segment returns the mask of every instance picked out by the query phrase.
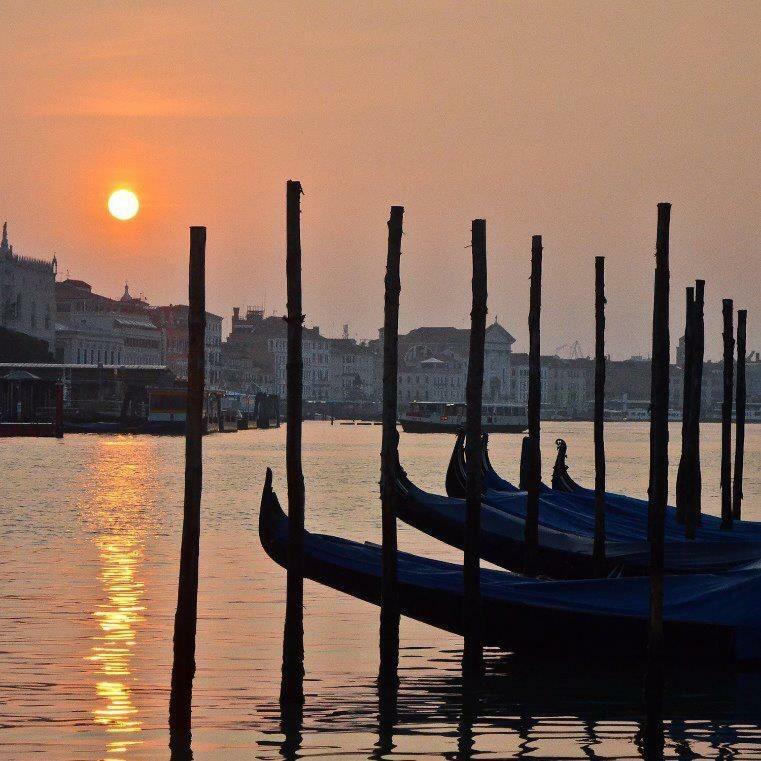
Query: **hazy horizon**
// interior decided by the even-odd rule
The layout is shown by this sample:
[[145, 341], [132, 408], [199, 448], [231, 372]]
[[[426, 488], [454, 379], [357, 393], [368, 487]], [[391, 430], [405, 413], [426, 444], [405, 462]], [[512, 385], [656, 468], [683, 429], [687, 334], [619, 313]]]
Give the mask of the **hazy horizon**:
[[[702, 276], [706, 284], [707, 357], [720, 357], [722, 297], [749, 311], [749, 349], [761, 349], [757, 327], [761, 196], [758, 177], [761, 50], [757, 42], [761, 10], [757, 3], [559, 3], [271, 4], [238, 2], [222, 4], [40, 5], [1, 3], [6, 53], [0, 80], [3, 94], [4, 149], [0, 174], [0, 211], [17, 252], [34, 257], [58, 256], [59, 273], [86, 280], [98, 291], [118, 298], [126, 281], [154, 304], [185, 301], [188, 225], [207, 225], [207, 307], [229, 319], [232, 306], [266, 305], [268, 312], [284, 310], [285, 180], [300, 179], [304, 187], [302, 225], [306, 321], [335, 336], [347, 322], [353, 335], [372, 339], [381, 323], [388, 205], [406, 206], [400, 326], [468, 325], [470, 290], [470, 219], [486, 217], [489, 260], [489, 321], [496, 316], [526, 350], [531, 234], [544, 235], [543, 353], [578, 340], [585, 355], [592, 353], [594, 255], [607, 256], [607, 349], [615, 358], [649, 354], [657, 201], [672, 201], [672, 348], [683, 331], [685, 285]], [[105, 211], [108, 194], [119, 185], [131, 186], [141, 198], [141, 212], [130, 222], [117, 222]]]

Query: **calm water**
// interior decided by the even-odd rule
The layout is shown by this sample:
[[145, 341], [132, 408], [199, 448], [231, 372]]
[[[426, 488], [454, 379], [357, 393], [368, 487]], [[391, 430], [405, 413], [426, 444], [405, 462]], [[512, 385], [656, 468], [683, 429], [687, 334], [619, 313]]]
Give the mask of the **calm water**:
[[[291, 757], [358, 759], [641, 758], [640, 675], [636, 670], [591, 672], [568, 664], [528, 662], [489, 652], [487, 673], [474, 711], [462, 712], [459, 639], [415, 622], [402, 620], [399, 699], [395, 714], [380, 713], [376, 691], [378, 609], [307, 581], [305, 615], [306, 703], [300, 737], [283, 737], [278, 706], [285, 573], [264, 555], [257, 537], [257, 511], [265, 466], [273, 466], [277, 491], [285, 498], [284, 428], [206, 438], [197, 663], [194, 697], [194, 750], [196, 759], [267, 759]], [[0, 442], [3, 501], [0, 513], [0, 758], [19, 759], [167, 759], [166, 721], [182, 504], [183, 441], [175, 438], [71, 435], [63, 439]], [[378, 461], [380, 428], [304, 423], [304, 451], [308, 529], [379, 542]], [[761, 758], [761, 676], [753, 673], [697, 672], [670, 676], [666, 701], [666, 754], [675, 758]], [[608, 424], [609, 488], [643, 496], [646, 488], [647, 425]], [[443, 435], [401, 436], [404, 467], [419, 485], [440, 492], [453, 438]], [[568, 441], [572, 473], [581, 483], [592, 484], [591, 425], [567, 423], [543, 426], [545, 471], [554, 457], [553, 439], [562, 434]], [[761, 427], [749, 427], [745, 513], [761, 520]], [[719, 426], [704, 426], [704, 501], [709, 512], [717, 512]], [[493, 436], [491, 444], [492, 462], [505, 477], [516, 479], [520, 436]], [[457, 561], [459, 554], [400, 524], [401, 549]], [[678, 429], [673, 427], [672, 461], [676, 462]]]

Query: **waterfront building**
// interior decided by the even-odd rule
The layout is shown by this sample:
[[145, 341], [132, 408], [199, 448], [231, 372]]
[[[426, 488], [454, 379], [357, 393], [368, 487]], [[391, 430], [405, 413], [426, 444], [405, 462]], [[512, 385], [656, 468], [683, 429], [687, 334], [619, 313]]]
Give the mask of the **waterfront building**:
[[[589, 416], [590, 412], [590, 405], [594, 397], [594, 361], [588, 358], [563, 358], [552, 355], [541, 356], [540, 379], [542, 408], [545, 415], [576, 418]], [[528, 353], [514, 353], [511, 358], [510, 375], [510, 397], [512, 402], [526, 406], [528, 399], [528, 386], [529, 368]]]
[[378, 358], [369, 346], [348, 337], [348, 326], [345, 326], [343, 338], [328, 338], [330, 348], [329, 361], [329, 400], [334, 401], [380, 401], [381, 395]]
[[67, 364], [152, 365], [158, 366], [164, 364], [162, 346], [163, 342], [161, 330], [148, 319], [133, 315], [105, 312], [73, 312], [65, 323], [57, 323], [56, 330], [58, 351], [57, 356], [59, 361]]
[[[414, 401], [463, 402], [465, 398], [470, 330], [451, 327], [420, 327], [399, 336], [399, 369], [398, 398], [400, 405]], [[510, 369], [514, 337], [496, 319], [486, 330], [484, 364], [484, 403], [511, 402]], [[370, 342], [370, 347], [382, 363], [383, 330], [381, 328], [378, 340]]]
[[273, 394], [275, 385], [275, 376], [274, 359], [271, 354], [262, 349], [253, 342], [232, 342], [228, 340], [222, 342], [221, 349], [221, 386], [228, 391], [233, 391], [244, 394], [255, 394], [261, 392]]
[[[189, 337], [188, 324], [189, 307], [185, 305], [171, 305], [151, 307], [151, 315], [156, 325], [163, 331], [165, 347], [165, 363], [178, 379], [187, 379], [187, 364]], [[206, 311], [205, 350], [205, 384], [207, 389], [220, 389], [222, 382], [222, 317]]]
[[[246, 346], [250, 361], [263, 368], [271, 367], [273, 379], [272, 392], [282, 398], [286, 396], [287, 327], [283, 318], [275, 315], [265, 316], [263, 310], [249, 308], [244, 316], [241, 316], [239, 307], [234, 307], [230, 332], [227, 341], [231, 348]], [[305, 401], [329, 401], [330, 340], [321, 335], [319, 326], [303, 329], [303, 380]]]
[[57, 264], [55, 256], [50, 261], [18, 255], [14, 250], [8, 239], [7, 223], [4, 223], [0, 243], [0, 326], [12, 331], [45, 341], [51, 354], [55, 349], [55, 279]]
[[130, 296], [128, 285], [120, 299], [115, 299], [93, 292], [91, 285], [81, 280], [67, 279], [55, 284], [56, 304], [56, 358], [62, 363], [84, 365], [147, 365], [156, 366], [165, 364], [164, 338], [162, 331], [151, 318], [150, 307], [144, 298]]
[[418, 360], [414, 355], [407, 355], [400, 361], [398, 380], [398, 401], [403, 411], [411, 401], [426, 401], [447, 403], [464, 401], [467, 372], [467, 360], [460, 357], [450, 350]]

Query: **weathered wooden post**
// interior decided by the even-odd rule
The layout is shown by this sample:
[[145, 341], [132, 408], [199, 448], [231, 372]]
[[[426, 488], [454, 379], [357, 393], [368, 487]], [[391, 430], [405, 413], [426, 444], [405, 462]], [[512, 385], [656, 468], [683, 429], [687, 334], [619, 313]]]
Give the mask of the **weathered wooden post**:
[[399, 435], [397, 430], [398, 328], [400, 292], [400, 263], [404, 207], [392, 205], [388, 222], [388, 238], [384, 304], [383, 361], [383, 399], [380, 491], [382, 514], [382, 570], [379, 689], [382, 701], [384, 693], [395, 693], [398, 677], [399, 613], [397, 579], [397, 472]]
[[733, 519], [740, 520], [743, 495], [743, 476], [746, 408], [746, 334], [747, 310], [738, 310], [737, 335], [737, 367], [735, 408], [736, 406], [736, 436], [735, 461], [732, 496], [733, 500]]
[[63, 382], [55, 384], [55, 418], [54, 420], [55, 438], [63, 438], [64, 433], [63, 420], [64, 397], [63, 390]]
[[593, 560], [597, 576], [604, 575], [605, 557], [605, 505], [606, 471], [604, 439], [604, 411], [606, 366], [604, 333], [605, 335], [605, 258], [598, 255], [595, 259], [595, 386], [594, 419], [595, 479], [595, 520], [593, 554]]
[[722, 299], [723, 328], [723, 391], [721, 445], [721, 511], [722, 518], [721, 529], [731, 530], [733, 525], [732, 503], [731, 452], [731, 438], [734, 354], [733, 303], [732, 299]]
[[287, 354], [286, 371], [287, 379], [286, 458], [289, 529], [287, 556], [287, 594], [283, 649], [283, 667], [280, 703], [297, 703], [303, 701], [303, 660], [304, 656], [303, 635], [303, 559], [305, 495], [301, 453], [302, 437], [303, 364], [302, 335], [304, 316], [302, 312], [300, 212], [302, 189], [300, 182], [291, 179], [287, 183], [287, 242], [286, 265], [287, 289]]
[[691, 423], [691, 406], [692, 370], [694, 349], [693, 344], [695, 300], [694, 287], [686, 287], [686, 299], [683, 372], [683, 393], [681, 439], [682, 449], [678, 469], [676, 487], [676, 518], [681, 523], [685, 523], [690, 499], [692, 471], [691, 445], [690, 436], [692, 428]]
[[697, 526], [701, 518], [702, 482], [700, 454], [700, 426], [702, 395], [702, 380], [704, 356], [704, 301], [705, 281], [698, 279], [695, 283], [695, 298], [693, 308], [692, 333], [692, 351], [690, 403], [690, 425], [689, 438], [690, 450], [689, 485], [686, 519], [686, 535], [688, 539], [694, 539]]
[[195, 667], [201, 493], [202, 489], [202, 439], [203, 429], [205, 305], [205, 257], [206, 227], [190, 227], [188, 341], [188, 366], [185, 451], [185, 478], [183, 520], [177, 605], [174, 623], [173, 661], [169, 710], [170, 746], [174, 758], [189, 752], [191, 744], [191, 723], [192, 689]]
[[486, 222], [482, 219], [472, 220], [472, 300], [469, 356], [466, 387], [466, 510], [463, 581], [464, 585], [464, 639], [463, 666], [470, 670], [477, 669], [481, 661], [480, 540], [480, 516], [482, 496], [482, 405], [487, 296]]
[[649, 511], [650, 543], [650, 627], [648, 648], [650, 687], [659, 689], [662, 682], [662, 665], [664, 649], [663, 634], [663, 576], [664, 554], [664, 526], [668, 484], [668, 416], [670, 347], [669, 324], [669, 232], [671, 203], [659, 203], [654, 291], [652, 350], [650, 443]]
[[525, 553], [524, 570], [527, 575], [534, 575], [536, 570], [538, 547], [539, 499], [541, 476], [540, 421], [541, 396], [540, 349], [541, 278], [542, 274], [542, 235], [533, 235], [532, 243], [529, 319], [529, 375], [528, 398], [528, 459], [527, 506], [525, 526]]

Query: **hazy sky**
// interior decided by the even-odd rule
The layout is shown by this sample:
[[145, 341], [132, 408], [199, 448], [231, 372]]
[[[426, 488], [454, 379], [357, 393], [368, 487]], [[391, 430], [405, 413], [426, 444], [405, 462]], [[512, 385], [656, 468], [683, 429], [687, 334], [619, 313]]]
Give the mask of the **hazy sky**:
[[[490, 276], [489, 308], [526, 349], [530, 235], [544, 235], [543, 352], [577, 340], [592, 352], [593, 256], [607, 255], [608, 345], [615, 357], [649, 352], [656, 202], [672, 201], [672, 338], [682, 334], [684, 286], [697, 276], [707, 279], [708, 353], [718, 356], [722, 296], [749, 309], [749, 345], [761, 349], [761, 185], [759, 178], [761, 103], [761, 2], [748, 3], [513, 3], [377, 2], [56, 3], [50, 2], [0, 2], [3, 60], [0, 70], [0, 218], [7, 218], [16, 250], [34, 256], [58, 255], [62, 273], [87, 280], [102, 292], [119, 296], [125, 279], [153, 303], [186, 301], [187, 226], [208, 225], [207, 282], [209, 308], [228, 317], [231, 306], [266, 303], [268, 311], [284, 309], [284, 197], [287, 177], [303, 182], [304, 301], [309, 321], [336, 335], [345, 321], [356, 336], [374, 336], [381, 323], [388, 206], [406, 205], [401, 327], [468, 323], [470, 219], [486, 217]], [[139, 194], [143, 209], [132, 222], [116, 222], [105, 212], [108, 193], [125, 182]]]

